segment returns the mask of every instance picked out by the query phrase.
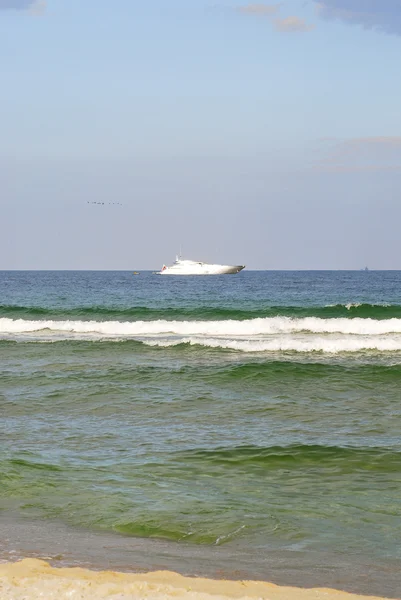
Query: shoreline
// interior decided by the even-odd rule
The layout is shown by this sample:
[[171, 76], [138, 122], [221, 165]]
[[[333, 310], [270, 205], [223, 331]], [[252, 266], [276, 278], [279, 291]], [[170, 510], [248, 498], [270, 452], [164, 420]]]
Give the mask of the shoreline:
[[269, 582], [241, 580], [242, 581], [216, 580], [197, 577], [186, 577], [170, 571], [159, 571], [144, 573], [124, 573], [116, 571], [95, 571], [79, 567], [71, 568], [55, 568], [43, 560], [27, 558], [20, 561], [0, 564], [0, 600], [29, 600], [44, 597], [48, 600], [55, 599], [60, 600], [75, 598], [86, 600], [97, 598], [107, 598], [117, 600], [146, 598], [150, 600], [186, 599], [191, 600], [207, 600], [208, 598], [233, 599], [241, 598], [275, 600], [361, 600], [369, 598], [371, 600], [386, 600], [385, 597], [366, 596], [325, 588], [303, 588], [280, 586]]
[[59, 522], [39, 520], [5, 510], [0, 516], [0, 564], [9, 564], [26, 559], [36, 559], [48, 561], [58, 571], [77, 567], [95, 572], [110, 571], [137, 575], [152, 572], [173, 572], [185, 577], [219, 581], [249, 581], [268, 582], [281, 587], [316, 589], [327, 588], [358, 597], [370, 596], [399, 599], [401, 587], [401, 561], [390, 557], [384, 558], [379, 563], [367, 555], [347, 554], [337, 551], [316, 552], [310, 549], [286, 550], [278, 548], [267, 549], [256, 546], [244, 546], [239, 540], [220, 546], [208, 546], [173, 542], [167, 540], [140, 538], [114, 533], [75, 528]]

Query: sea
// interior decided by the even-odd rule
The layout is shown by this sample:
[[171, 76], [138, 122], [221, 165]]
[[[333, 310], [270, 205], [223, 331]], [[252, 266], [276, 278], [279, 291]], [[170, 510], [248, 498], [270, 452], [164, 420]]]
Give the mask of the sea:
[[0, 561], [8, 561], [30, 556], [46, 558], [55, 565], [138, 571], [166, 569], [192, 575], [234, 579], [254, 579], [307, 587], [327, 587], [394, 598], [401, 598], [401, 271], [282, 272], [245, 270], [236, 275], [193, 277], [161, 276], [148, 272], [0, 272]]

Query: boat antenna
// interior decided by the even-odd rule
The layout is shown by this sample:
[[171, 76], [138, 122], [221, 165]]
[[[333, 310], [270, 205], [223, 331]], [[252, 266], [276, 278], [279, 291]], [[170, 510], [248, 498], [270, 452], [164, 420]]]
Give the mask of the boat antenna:
[[180, 253], [179, 256], [181, 260], [182, 257], [182, 246], [180, 242]]

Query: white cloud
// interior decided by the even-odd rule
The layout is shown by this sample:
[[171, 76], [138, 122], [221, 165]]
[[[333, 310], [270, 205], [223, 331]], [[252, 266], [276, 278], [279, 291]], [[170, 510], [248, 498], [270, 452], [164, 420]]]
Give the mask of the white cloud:
[[238, 7], [238, 11], [244, 14], [256, 17], [267, 17], [278, 32], [305, 32], [310, 31], [315, 28], [315, 25], [309, 25], [301, 18], [297, 16], [290, 16], [283, 18], [276, 17], [281, 7], [281, 3], [275, 4], [252, 3], [252, 4], [245, 5]]
[[290, 16], [288, 17], [274, 20], [274, 24], [277, 31], [284, 32], [307, 32], [313, 30], [316, 26], [313, 24], [307, 24], [304, 19], [300, 18], [296, 16]]

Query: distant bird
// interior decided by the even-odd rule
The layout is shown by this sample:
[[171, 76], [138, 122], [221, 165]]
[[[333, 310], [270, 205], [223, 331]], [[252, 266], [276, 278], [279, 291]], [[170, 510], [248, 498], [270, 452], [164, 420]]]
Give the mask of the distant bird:
[[104, 206], [105, 204], [110, 205], [124, 206], [122, 203], [118, 202], [107, 202], [109, 203], [101, 202], [91, 201], [87, 201], [87, 204], [94, 205], [99, 205]]

